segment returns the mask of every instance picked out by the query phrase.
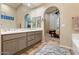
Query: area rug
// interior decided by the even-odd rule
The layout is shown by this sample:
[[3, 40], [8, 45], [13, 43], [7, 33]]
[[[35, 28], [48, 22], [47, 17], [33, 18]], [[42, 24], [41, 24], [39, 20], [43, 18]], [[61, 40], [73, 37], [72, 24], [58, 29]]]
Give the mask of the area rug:
[[63, 47], [56, 46], [49, 44], [45, 44], [43, 47], [34, 53], [36, 55], [70, 55], [71, 54], [69, 49], [67, 49]]

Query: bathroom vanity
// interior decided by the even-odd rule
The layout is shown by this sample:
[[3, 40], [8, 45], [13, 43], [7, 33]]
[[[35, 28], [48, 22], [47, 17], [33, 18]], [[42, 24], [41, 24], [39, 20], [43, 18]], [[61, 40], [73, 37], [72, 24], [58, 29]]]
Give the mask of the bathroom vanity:
[[7, 32], [1, 33], [1, 45], [2, 43], [1, 47], [1, 51], [3, 55], [8, 54], [10, 55], [15, 54], [20, 51], [26, 48], [27, 49], [31, 46], [41, 41], [42, 39], [42, 30], [40, 29], [31, 29], [29, 30], [21, 30], [13, 32]]

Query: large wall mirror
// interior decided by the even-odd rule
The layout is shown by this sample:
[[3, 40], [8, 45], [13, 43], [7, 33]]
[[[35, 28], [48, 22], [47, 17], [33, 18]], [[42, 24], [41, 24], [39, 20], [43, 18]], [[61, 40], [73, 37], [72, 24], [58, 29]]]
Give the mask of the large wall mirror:
[[41, 28], [41, 16], [37, 16], [39, 17], [33, 17], [32, 20], [32, 28]]
[[33, 17], [32, 17], [28, 14], [26, 14], [25, 17], [25, 26], [23, 27], [28, 28], [41, 28], [41, 16]]

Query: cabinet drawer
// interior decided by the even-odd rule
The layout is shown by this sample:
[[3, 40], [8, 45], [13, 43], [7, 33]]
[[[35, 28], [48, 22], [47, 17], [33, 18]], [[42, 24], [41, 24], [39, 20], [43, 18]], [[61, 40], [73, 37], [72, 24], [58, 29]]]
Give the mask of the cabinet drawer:
[[18, 33], [16, 34], [11, 34], [3, 35], [3, 41], [6, 40], [17, 38], [19, 37], [26, 36], [26, 33]]
[[35, 38], [35, 36], [33, 35], [29, 35], [28, 37], [28, 41], [34, 40]]
[[34, 35], [34, 32], [28, 32], [28, 35]]
[[22, 37], [18, 38], [17, 42], [18, 40], [18, 51], [19, 51], [27, 47], [26, 44], [27, 40], [26, 42], [26, 37]]
[[3, 42], [3, 54], [10, 54], [8, 55], [13, 54], [17, 52], [17, 42], [14, 40], [9, 40], [11, 41], [7, 41]]
[[28, 46], [30, 46], [34, 44], [34, 40], [28, 42]]
[[42, 34], [39, 34], [34, 37], [37, 39], [42, 39]]
[[36, 39], [35, 42], [36, 43], [40, 41], [42, 39]]
[[38, 31], [36, 32], [34, 33], [36, 34], [42, 34], [42, 31]]

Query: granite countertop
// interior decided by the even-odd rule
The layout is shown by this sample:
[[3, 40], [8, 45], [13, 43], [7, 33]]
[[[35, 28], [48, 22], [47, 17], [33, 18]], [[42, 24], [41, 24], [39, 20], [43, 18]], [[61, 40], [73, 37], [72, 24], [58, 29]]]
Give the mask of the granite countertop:
[[17, 29], [13, 31], [11, 31], [1, 32], [1, 35], [9, 34], [18, 33], [27, 32], [38, 31], [42, 31], [42, 29], [38, 28], [36, 29]]

